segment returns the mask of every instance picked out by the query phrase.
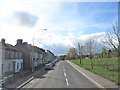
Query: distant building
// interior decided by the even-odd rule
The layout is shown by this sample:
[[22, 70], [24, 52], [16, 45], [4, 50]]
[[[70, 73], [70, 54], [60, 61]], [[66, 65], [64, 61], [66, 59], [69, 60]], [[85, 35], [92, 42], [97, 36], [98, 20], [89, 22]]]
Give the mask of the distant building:
[[36, 46], [32, 46], [33, 48], [33, 50], [34, 54], [33, 52], [34, 56], [33, 54], [34, 62], [34, 67], [36, 68], [40, 66], [42, 65], [40, 64], [43, 64], [45, 60], [46, 54], [47, 54], [44, 49], [40, 48]]
[[2, 48], [1, 46], [2, 50], [2, 71], [3, 77], [6, 76], [10, 75], [11, 74], [17, 73], [23, 70], [23, 61], [22, 54], [17, 48], [12, 45], [5, 43], [5, 39], [3, 39], [1, 40]]
[[46, 55], [45, 60], [49, 62], [54, 60], [55, 58], [55, 56], [51, 51], [47, 50], [47, 54]]
[[61, 55], [60, 57], [59, 55], [59, 60], [65, 60], [66, 56], [67, 55]]

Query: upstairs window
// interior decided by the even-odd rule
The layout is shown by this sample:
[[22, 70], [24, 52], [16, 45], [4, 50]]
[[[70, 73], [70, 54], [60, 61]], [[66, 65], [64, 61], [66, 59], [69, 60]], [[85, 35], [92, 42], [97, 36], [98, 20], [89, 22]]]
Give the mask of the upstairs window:
[[11, 51], [7, 50], [5, 52], [5, 59], [10, 59], [10, 52]]

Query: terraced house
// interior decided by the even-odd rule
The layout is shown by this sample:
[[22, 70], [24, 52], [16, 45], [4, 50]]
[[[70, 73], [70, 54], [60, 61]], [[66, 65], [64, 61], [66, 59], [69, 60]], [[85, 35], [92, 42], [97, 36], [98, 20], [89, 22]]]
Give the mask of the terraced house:
[[34, 69], [37, 68], [43, 63], [44, 59], [44, 58], [46, 54], [45, 50], [40, 48], [36, 46], [31, 46], [33, 45], [26, 43], [28, 42], [23, 42], [23, 40], [22, 39], [18, 39], [17, 41], [17, 45], [16, 43], [15, 47], [20, 50], [23, 54], [23, 60], [24, 58], [23, 67], [24, 65], [23, 70], [32, 71], [36, 70]]
[[22, 54], [17, 48], [10, 44], [5, 43], [5, 39], [3, 39], [1, 40], [2, 48], [1, 46], [2, 50], [2, 72], [3, 78], [5, 76], [6, 77], [12, 74], [14, 74], [22, 71], [23, 69], [23, 61]]
[[54, 60], [55, 58], [55, 56], [51, 51], [47, 50], [46, 54], [47, 52], [45, 59], [47, 62], [50, 62]]

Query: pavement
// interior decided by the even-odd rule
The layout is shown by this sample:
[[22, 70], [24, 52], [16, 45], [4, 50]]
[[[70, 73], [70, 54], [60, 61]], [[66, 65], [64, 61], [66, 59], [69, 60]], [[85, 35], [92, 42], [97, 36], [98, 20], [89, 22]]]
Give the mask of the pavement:
[[90, 88], [88, 89], [97, 88], [119, 88], [117, 87], [119, 86], [114, 83], [95, 74], [84, 69], [69, 61], [59, 61], [53, 68], [53, 70], [44, 70], [44, 68], [33, 73], [32, 74], [21, 79], [19, 81], [9, 85], [7, 85], [7, 88], [14, 88], [18, 89], [25, 88]]
[[20, 88], [24, 86], [24, 85], [28, 83], [33, 79], [34, 79], [34, 78], [37, 74], [42, 72], [44, 69], [44, 67], [42, 67], [42, 68], [24, 77], [10, 84], [6, 85], [5, 89], [6, 88], [11, 88], [15, 89], [16, 88]]

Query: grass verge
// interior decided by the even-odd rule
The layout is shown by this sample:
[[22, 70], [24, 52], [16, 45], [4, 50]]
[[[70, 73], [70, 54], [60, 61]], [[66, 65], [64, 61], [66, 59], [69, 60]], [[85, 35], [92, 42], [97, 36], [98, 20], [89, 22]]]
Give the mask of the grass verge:
[[72, 62], [76, 64], [81, 67], [85, 68], [85, 69], [90, 71], [103, 77], [111, 81], [116, 83], [117, 85], [118, 83], [118, 69], [120, 71], [118, 67], [118, 59], [116, 58], [101, 58], [99, 59], [95, 59], [91, 60], [93, 61], [93, 69], [92, 69], [90, 60], [88, 59], [82, 59], [82, 64], [80, 64], [80, 60], [79, 59], [75, 60], [69, 60]]

